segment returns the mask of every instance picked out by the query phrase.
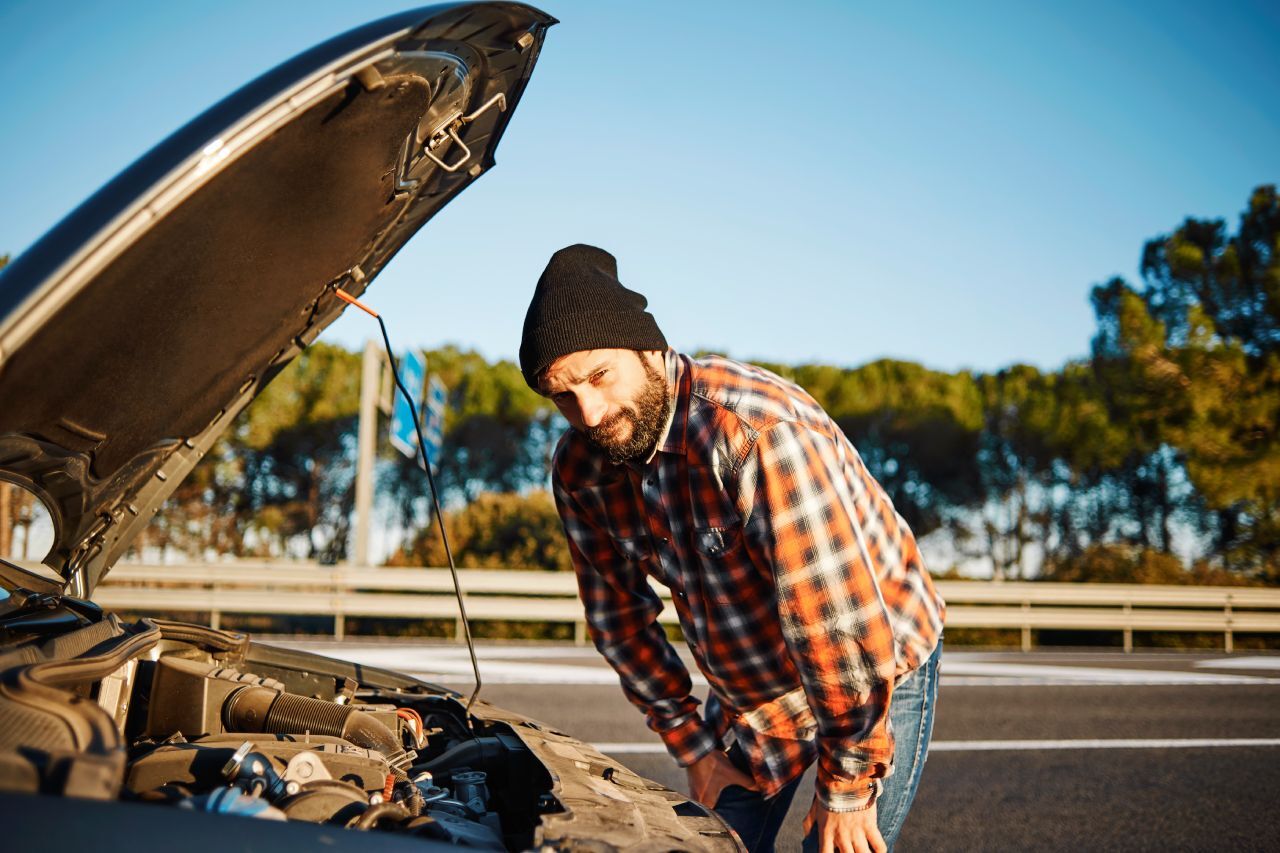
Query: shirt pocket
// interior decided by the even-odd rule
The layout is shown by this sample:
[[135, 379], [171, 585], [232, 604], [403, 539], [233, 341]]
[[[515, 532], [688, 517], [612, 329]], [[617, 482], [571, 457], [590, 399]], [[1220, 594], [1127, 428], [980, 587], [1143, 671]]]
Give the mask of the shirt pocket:
[[720, 639], [720, 632], [732, 633], [740, 629], [742, 615], [740, 610], [744, 596], [749, 599], [757, 593], [759, 584], [744, 538], [744, 532], [732, 496], [717, 470], [710, 467], [691, 466], [689, 470], [690, 490], [689, 567], [691, 582], [701, 589], [703, 604], [708, 613], [707, 631], [711, 640]]
[[691, 525], [691, 543], [695, 552], [704, 562], [720, 560], [732, 556], [740, 549], [742, 542], [741, 520], [727, 486], [718, 470], [709, 466], [689, 466], [689, 490]]
[[693, 530], [693, 547], [700, 557], [711, 560], [726, 558], [733, 555], [740, 549], [742, 542], [742, 532], [739, 526], [714, 526], [698, 527]]

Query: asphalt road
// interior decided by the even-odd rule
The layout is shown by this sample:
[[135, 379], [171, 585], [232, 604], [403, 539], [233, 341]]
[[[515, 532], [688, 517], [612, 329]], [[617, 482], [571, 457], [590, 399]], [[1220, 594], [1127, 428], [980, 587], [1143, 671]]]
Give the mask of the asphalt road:
[[[979, 653], [948, 650], [945, 656], [933, 747], [916, 801], [901, 838], [898, 850], [1280, 850], [1280, 657], [1253, 654]], [[485, 700], [543, 721], [601, 747], [629, 769], [683, 791], [685, 774], [670, 761], [592, 650], [560, 646], [484, 646], [480, 651]], [[350, 642], [340, 647], [324, 643], [292, 644], [331, 655], [412, 672], [458, 688], [470, 688], [465, 650], [450, 646]], [[800, 823], [813, 789], [810, 771], [779, 839], [778, 850], [799, 850]]]

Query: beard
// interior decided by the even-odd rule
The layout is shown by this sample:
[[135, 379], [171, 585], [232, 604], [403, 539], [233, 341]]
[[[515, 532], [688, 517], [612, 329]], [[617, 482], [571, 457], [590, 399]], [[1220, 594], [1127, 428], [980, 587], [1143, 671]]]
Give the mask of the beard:
[[[633, 405], [624, 407], [595, 426], [586, 428], [583, 432], [589, 440], [603, 451], [613, 464], [620, 464], [647, 457], [653, 449], [670, 412], [671, 404], [666, 378], [646, 360], [641, 358], [646, 380]], [[620, 429], [628, 422], [632, 428], [626, 438], [619, 438]]]

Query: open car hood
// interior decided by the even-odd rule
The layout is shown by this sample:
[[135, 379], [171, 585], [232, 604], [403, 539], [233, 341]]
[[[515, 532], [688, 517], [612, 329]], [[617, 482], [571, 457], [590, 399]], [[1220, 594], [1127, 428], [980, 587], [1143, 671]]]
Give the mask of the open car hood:
[[74, 594], [87, 595], [236, 415], [345, 308], [333, 289], [359, 295], [405, 242], [446, 203], [494, 164], [493, 153], [525, 86], [552, 18], [523, 4], [461, 4], [427, 8], [392, 16], [323, 43], [248, 84], [182, 128], [105, 186], [0, 273], [0, 477], [35, 492], [52, 514], [55, 542], [45, 561], [68, 581]]

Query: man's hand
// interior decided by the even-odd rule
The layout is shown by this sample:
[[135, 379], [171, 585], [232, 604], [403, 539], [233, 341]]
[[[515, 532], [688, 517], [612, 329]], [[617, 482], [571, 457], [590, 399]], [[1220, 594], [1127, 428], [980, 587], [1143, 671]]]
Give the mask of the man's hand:
[[847, 812], [835, 812], [828, 810], [816, 797], [802, 827], [806, 836], [816, 822], [819, 853], [885, 853], [887, 846], [877, 826], [877, 810], [875, 804], [864, 810]]
[[687, 772], [691, 797], [696, 801], [713, 809], [725, 786], [738, 785], [750, 790], [757, 790], [754, 780], [735, 766], [723, 751], [713, 750], [686, 768]]

